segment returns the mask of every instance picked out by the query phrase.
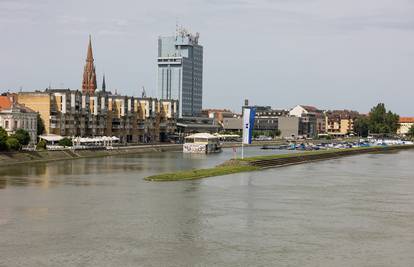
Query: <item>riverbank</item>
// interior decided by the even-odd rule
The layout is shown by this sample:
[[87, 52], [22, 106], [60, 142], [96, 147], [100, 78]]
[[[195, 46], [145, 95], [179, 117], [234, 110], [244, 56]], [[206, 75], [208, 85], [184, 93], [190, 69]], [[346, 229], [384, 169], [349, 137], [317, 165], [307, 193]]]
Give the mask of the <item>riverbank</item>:
[[[117, 147], [111, 150], [59, 150], [53, 151], [49, 150], [33, 151], [24, 151], [0, 152], [0, 167], [20, 164], [41, 163], [65, 160], [70, 160], [82, 158], [104, 157], [107, 156], [131, 154], [149, 153], [169, 151], [173, 151], [182, 152], [182, 144], [154, 144], [152, 145], [140, 145], [121, 147]], [[282, 143], [282, 140], [272, 141], [256, 142], [250, 146], [274, 145], [278, 145]], [[222, 148], [238, 147], [242, 145], [239, 143], [224, 143]]]
[[[139, 145], [122, 147], [118, 147], [112, 150], [80, 150], [38, 151], [24, 151], [4, 152], [0, 152], [0, 167], [20, 164], [41, 163], [63, 160], [70, 160], [82, 158], [86, 158], [101, 157], [117, 155], [134, 154], [159, 152], [170, 151], [182, 151], [182, 144], [156, 144], [152, 145]], [[270, 146], [275, 146], [287, 144], [287, 141], [280, 139], [281, 140], [265, 141], [255, 141], [251, 144], [245, 147]], [[241, 147], [241, 142], [229, 142], [222, 145], [223, 148]], [[316, 144], [324, 140], [306, 140]]]
[[47, 150], [39, 151], [29, 151], [7, 152], [0, 152], [0, 167], [14, 165], [23, 164], [40, 163], [64, 160], [70, 160], [82, 158], [104, 157], [107, 156], [131, 154], [148, 153], [170, 151], [182, 151], [182, 145], [178, 144], [164, 144], [160, 145], [148, 145], [132, 146], [115, 148], [111, 150], [71, 150], [45, 151]]
[[405, 145], [403, 146], [371, 147], [326, 150], [320, 151], [312, 151], [300, 153], [263, 156], [253, 157], [250, 158], [230, 160], [220, 165], [213, 168], [185, 171], [181, 171], [172, 173], [168, 173], [146, 177], [145, 180], [150, 181], [172, 181], [191, 180], [236, 173], [261, 170], [266, 168], [281, 167], [291, 165], [311, 162], [336, 158], [355, 155], [369, 153], [376, 153], [394, 151], [409, 149], [414, 149], [414, 145]]

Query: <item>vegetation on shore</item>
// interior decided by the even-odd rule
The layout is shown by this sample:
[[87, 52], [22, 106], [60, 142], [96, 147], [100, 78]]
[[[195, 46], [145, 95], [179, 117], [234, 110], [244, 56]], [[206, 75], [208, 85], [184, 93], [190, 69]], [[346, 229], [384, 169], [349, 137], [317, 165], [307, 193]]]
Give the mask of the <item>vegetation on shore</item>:
[[22, 146], [28, 145], [30, 141], [30, 137], [29, 133], [25, 130], [24, 129], [20, 129], [16, 130], [14, 134], [10, 135], [9, 136], [7, 132], [4, 128], [0, 127], [0, 151], [15, 151], [20, 150]]
[[171, 173], [167, 173], [146, 177], [145, 180], [150, 181], [173, 181], [192, 180], [204, 178], [208, 177], [225, 175], [230, 174], [259, 170], [261, 168], [252, 166], [236, 164], [237, 165], [222, 166], [218, 166], [213, 168], [205, 169], [192, 170], [182, 171]]
[[360, 136], [365, 137], [371, 134], [391, 135], [396, 134], [397, 130], [399, 126], [399, 115], [389, 110], [388, 111], [383, 103], [379, 103], [379, 104], [371, 109], [370, 113], [366, 116], [361, 116], [355, 120], [354, 125], [354, 132]]
[[283, 154], [266, 155], [260, 156], [251, 157], [243, 159], [239, 159], [242, 161], [249, 162], [251, 162], [259, 160], [268, 160], [294, 157], [298, 157], [312, 155], [329, 154], [333, 153], [332, 154], [343, 151], [355, 151], [362, 150], [360, 151], [369, 150], [375, 148], [379, 148], [376, 146], [374, 147], [359, 147], [343, 149], [337, 149], [321, 150], [307, 151], [295, 153]]

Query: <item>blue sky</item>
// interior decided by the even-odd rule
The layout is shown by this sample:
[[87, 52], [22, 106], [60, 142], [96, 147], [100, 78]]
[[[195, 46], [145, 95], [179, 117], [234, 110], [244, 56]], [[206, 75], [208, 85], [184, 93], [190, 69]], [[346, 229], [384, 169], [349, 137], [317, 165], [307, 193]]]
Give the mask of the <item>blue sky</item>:
[[45, 88], [49, 86], [76, 89], [80, 88], [87, 45], [88, 35], [92, 33], [96, 69], [100, 82], [105, 71], [108, 87], [123, 94], [139, 95], [142, 87], [146, 87], [148, 93], [155, 96], [156, 74], [157, 36], [174, 34], [176, 22], [195, 32], [200, 32], [200, 42], [204, 47], [204, 108], [230, 108], [238, 112], [245, 97], [253, 104], [270, 105], [277, 108], [290, 108], [297, 104], [314, 105], [324, 109], [345, 108], [366, 112], [378, 102], [383, 102], [392, 110], [405, 116], [414, 115], [414, 0], [211, 0], [139, 1], [133, 0], [111, 1], [85, 0], [60, 1], [46, 0], [0, 0], [0, 91], [32, 90]]

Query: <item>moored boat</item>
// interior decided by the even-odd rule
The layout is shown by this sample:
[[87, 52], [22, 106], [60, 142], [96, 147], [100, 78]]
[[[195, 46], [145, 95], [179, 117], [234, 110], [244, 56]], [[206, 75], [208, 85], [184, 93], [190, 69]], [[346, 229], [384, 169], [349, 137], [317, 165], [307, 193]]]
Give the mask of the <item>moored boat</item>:
[[183, 147], [183, 152], [186, 153], [207, 153], [205, 154], [221, 152], [221, 145], [218, 137], [210, 134], [208, 133], [198, 133], [186, 137], [185, 140]]

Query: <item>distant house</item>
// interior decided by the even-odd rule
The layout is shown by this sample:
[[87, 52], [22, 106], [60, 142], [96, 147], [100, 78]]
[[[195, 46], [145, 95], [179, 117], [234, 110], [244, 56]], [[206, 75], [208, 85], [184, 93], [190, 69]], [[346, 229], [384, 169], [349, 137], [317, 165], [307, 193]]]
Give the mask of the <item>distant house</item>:
[[299, 117], [300, 121], [299, 134], [304, 136], [313, 137], [326, 132], [326, 125], [325, 116], [323, 110], [317, 108], [313, 106], [303, 105], [298, 105], [289, 111], [289, 115], [292, 116]]
[[328, 111], [325, 113], [326, 117], [326, 130], [327, 134], [340, 137], [341, 136], [349, 135], [354, 133], [354, 125], [355, 119], [361, 116], [357, 111], [343, 110], [334, 110], [332, 111]]
[[9, 136], [13, 134], [19, 129], [25, 129], [29, 134], [31, 139], [31, 143], [36, 143], [37, 139], [37, 113], [33, 110], [21, 104], [16, 103], [14, 95], [10, 94], [8, 95], [0, 96], [0, 127], [4, 128], [7, 132]]
[[414, 117], [400, 117], [399, 122], [399, 129], [398, 127], [397, 133], [401, 135], [406, 135], [411, 127], [414, 125]]

